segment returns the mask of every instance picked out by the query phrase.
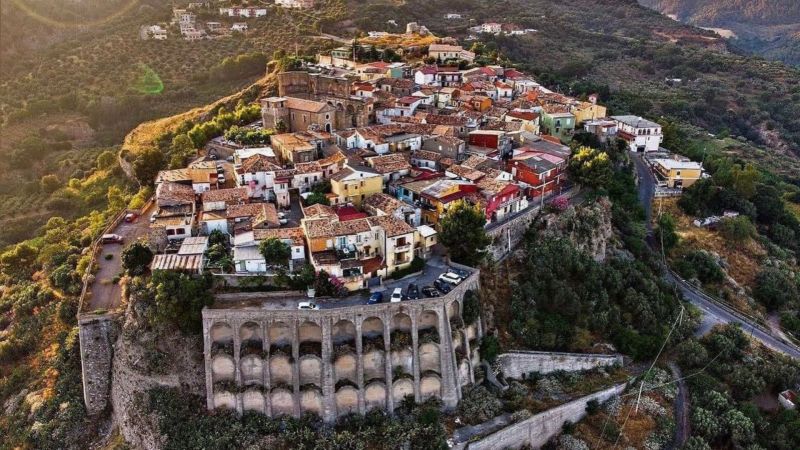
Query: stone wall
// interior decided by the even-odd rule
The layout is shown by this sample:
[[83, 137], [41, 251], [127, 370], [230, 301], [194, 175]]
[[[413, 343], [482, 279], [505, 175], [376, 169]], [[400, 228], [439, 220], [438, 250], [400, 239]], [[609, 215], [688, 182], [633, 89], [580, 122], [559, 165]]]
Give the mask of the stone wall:
[[479, 440], [460, 447], [470, 450], [490, 450], [510, 448], [516, 449], [528, 444], [531, 448], [539, 448], [546, 444], [551, 438], [561, 432], [564, 423], [568, 421], [574, 424], [586, 415], [586, 406], [589, 401], [596, 400], [601, 403], [623, 392], [626, 386], [622, 384], [589, 395], [538, 414], [489, 435]]
[[79, 335], [84, 399], [87, 411], [90, 415], [102, 412], [108, 404], [111, 379], [111, 372], [113, 353], [113, 344], [116, 333], [116, 325], [114, 319], [109, 315], [86, 317], [79, 319]]
[[316, 412], [328, 423], [347, 413], [363, 413], [373, 408], [381, 408], [391, 412], [407, 394], [419, 401], [432, 397], [440, 398], [446, 408], [455, 408], [461, 396], [461, 386], [473, 382], [473, 366], [478, 359], [477, 348], [471, 348], [470, 337], [481, 337], [480, 321], [464, 326], [461, 316], [463, 298], [466, 290], [479, 288], [479, 272], [473, 269], [473, 273], [446, 295], [437, 298], [373, 305], [361, 305], [317, 310], [271, 309], [260, 307], [226, 307], [224, 301], [203, 310], [203, 327], [207, 404], [209, 409], [227, 407], [237, 411], [254, 410], [273, 416], [283, 414], [299, 416], [305, 412]]
[[578, 371], [623, 364], [623, 358], [619, 355], [585, 354], [552, 352], [522, 351], [513, 351], [497, 356], [497, 363], [505, 378], [521, 379], [524, 375], [532, 372], [547, 373], [561, 370], [566, 371]]

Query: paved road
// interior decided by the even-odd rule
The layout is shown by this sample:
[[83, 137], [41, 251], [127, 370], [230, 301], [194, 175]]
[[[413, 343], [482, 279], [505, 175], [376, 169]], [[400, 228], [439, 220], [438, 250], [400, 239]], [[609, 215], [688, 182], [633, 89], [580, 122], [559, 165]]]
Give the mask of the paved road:
[[[753, 321], [744, 317], [731, 308], [720, 303], [707, 295], [697, 288], [689, 284], [667, 269], [665, 279], [677, 287], [686, 299], [699, 308], [704, 315], [698, 334], [706, 334], [715, 324], [736, 323], [741, 325], [743, 330], [769, 348], [786, 354], [795, 358], [800, 358], [800, 349], [778, 337], [771, 335], [767, 329], [763, 328]], [[654, 179], [645, 163], [639, 154], [635, 154], [633, 158], [639, 178], [639, 197], [645, 209], [648, 234], [648, 243], [653, 247], [651, 216], [652, 212], [651, 203], [655, 185]]]
[[688, 418], [689, 404], [687, 389], [679, 367], [674, 362], [670, 362], [669, 365], [673, 378], [677, 380], [677, 392], [675, 406], [675, 418], [676, 428], [674, 437], [671, 448], [676, 449], [682, 448], [686, 442], [690, 433], [690, 426]]
[[[121, 289], [118, 283], [113, 283], [112, 279], [123, 272], [121, 258], [122, 249], [129, 244], [135, 242], [138, 238], [146, 235], [149, 228], [149, 218], [155, 207], [153, 205], [132, 223], [121, 222], [112, 233], [123, 236], [124, 244], [104, 244], [99, 253], [97, 263], [99, 267], [93, 283], [90, 287], [90, 295], [88, 304], [84, 305], [84, 311], [89, 312], [100, 309], [105, 310], [112, 310], [121, 304]], [[110, 259], [106, 259], [106, 255], [112, 255]]]

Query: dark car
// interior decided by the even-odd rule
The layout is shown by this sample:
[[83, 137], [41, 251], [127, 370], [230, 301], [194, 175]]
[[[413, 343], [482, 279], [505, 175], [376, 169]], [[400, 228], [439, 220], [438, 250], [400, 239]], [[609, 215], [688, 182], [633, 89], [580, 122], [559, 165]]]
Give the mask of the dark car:
[[410, 300], [415, 300], [420, 298], [420, 293], [419, 288], [416, 284], [412, 283], [410, 283], [407, 288], [406, 297]]
[[451, 291], [452, 288], [450, 284], [449, 284], [438, 279], [434, 281], [434, 287], [440, 292], [445, 294]]
[[440, 293], [437, 289], [432, 286], [426, 286], [422, 288], [422, 294], [426, 297], [430, 298], [435, 297], [439, 297]]
[[375, 292], [370, 295], [370, 296], [367, 302], [368, 305], [372, 305], [382, 303], [383, 299], [383, 295], [382, 292]]
[[452, 267], [451, 268], [450, 266], [449, 271], [455, 273], [461, 277], [462, 279], [466, 279], [469, 275], [469, 272], [465, 270]]

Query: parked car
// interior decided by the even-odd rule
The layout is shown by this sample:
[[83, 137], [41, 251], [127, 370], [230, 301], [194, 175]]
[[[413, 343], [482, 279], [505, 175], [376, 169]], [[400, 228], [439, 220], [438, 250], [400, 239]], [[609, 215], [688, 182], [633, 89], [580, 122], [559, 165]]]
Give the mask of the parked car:
[[319, 310], [319, 306], [316, 303], [309, 301], [298, 302], [298, 310]]
[[150, 223], [155, 223], [158, 215], [158, 211], [154, 212], [153, 213], [150, 217]]
[[137, 218], [138, 217], [137, 214], [133, 213], [127, 213], [124, 218], [125, 222], [130, 223], [134, 222]]
[[415, 284], [414, 283], [410, 283], [407, 288], [406, 293], [406, 295], [407, 299], [411, 300], [415, 300], [420, 298], [420, 294], [419, 287]]
[[429, 298], [438, 297], [441, 295], [437, 289], [432, 286], [426, 286], [422, 288], [422, 293], [425, 297]]
[[448, 271], [457, 274], [462, 280], [467, 278], [469, 276], [469, 272], [465, 270], [452, 267], [450, 267]]
[[288, 224], [288, 219], [286, 218], [280, 218], [279, 220], [279, 224], [281, 225], [285, 225]]
[[383, 296], [382, 292], [375, 292], [370, 295], [370, 296], [367, 302], [368, 305], [372, 305], [382, 303], [383, 301]]
[[124, 242], [123, 237], [117, 234], [105, 234], [101, 237], [101, 241], [103, 244], [114, 243], [122, 244]]
[[452, 290], [450, 283], [442, 281], [438, 279], [434, 281], [434, 285], [437, 290], [441, 293], [446, 294]]
[[219, 185], [220, 184], [224, 184], [226, 181], [226, 179], [224, 175], [222, 174], [220, 174], [217, 179]]
[[451, 272], [446, 272], [448, 273], [441, 274], [438, 278], [438, 280], [455, 285], [458, 285], [463, 279], [458, 274]]
[[390, 302], [395, 303], [393, 302], [398, 302], [402, 301], [403, 297], [401, 288], [395, 288], [390, 298]]

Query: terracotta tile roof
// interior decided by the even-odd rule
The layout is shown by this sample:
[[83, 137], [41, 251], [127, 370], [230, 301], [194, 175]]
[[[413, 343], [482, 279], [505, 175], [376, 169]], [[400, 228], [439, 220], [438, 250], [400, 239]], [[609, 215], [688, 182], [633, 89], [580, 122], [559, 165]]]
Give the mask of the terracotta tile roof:
[[156, 202], [159, 207], [166, 206], [190, 205], [195, 203], [195, 193], [192, 186], [169, 182], [161, 182], [156, 189]]
[[319, 172], [323, 172], [321, 165], [316, 161], [312, 161], [305, 163], [297, 163], [294, 167], [295, 171], [295, 175], [305, 174], [310, 173]]
[[331, 110], [335, 109], [326, 103], [310, 100], [293, 97], [286, 97], [286, 104], [287, 108], [316, 113], [322, 112], [329, 109]]
[[406, 155], [399, 153], [394, 153], [381, 156], [367, 158], [367, 160], [371, 166], [379, 173], [384, 174], [398, 172], [404, 170], [409, 170], [411, 166]]
[[309, 142], [308, 138], [298, 133], [286, 133], [282, 134], [274, 135], [270, 137], [273, 146], [280, 146], [292, 152], [312, 151], [316, 148], [313, 144]]
[[397, 217], [387, 215], [385, 216], [380, 216], [370, 217], [367, 219], [373, 227], [382, 227], [387, 237], [392, 237], [410, 233], [413, 233], [415, 230], [412, 226]]
[[362, 204], [365, 209], [374, 209], [390, 215], [396, 210], [405, 208], [409, 208], [411, 206], [385, 193], [378, 193], [370, 196], [365, 199]]
[[311, 219], [314, 218], [333, 217], [337, 216], [333, 208], [329, 206], [320, 204], [315, 204], [310, 206], [303, 208], [304, 217]]
[[227, 208], [227, 219], [246, 218], [250, 218], [252, 226], [257, 228], [263, 226], [271, 227], [279, 225], [279, 220], [276, 208], [272, 203], [250, 203], [252, 204], [229, 205]]
[[366, 218], [361, 218], [347, 221], [338, 221], [331, 224], [334, 236], [343, 236], [367, 232], [371, 231], [370, 224]]
[[335, 212], [333, 217], [323, 217], [303, 220], [303, 225], [306, 231], [306, 236], [310, 238], [329, 237], [335, 237], [333, 225], [335, 218]]
[[285, 240], [291, 240], [293, 246], [303, 246], [305, 243], [305, 235], [302, 228], [297, 227], [293, 228], [257, 229], [253, 230], [255, 240], [259, 241], [271, 238], [275, 238]]
[[455, 115], [447, 115], [429, 114], [425, 114], [424, 121], [429, 124], [440, 125], [445, 125], [463, 127], [467, 125], [468, 120], [466, 117]]
[[506, 113], [506, 116], [514, 118], [523, 120], [532, 121], [539, 117], [539, 116], [536, 112], [518, 111], [513, 110]]
[[489, 160], [486, 156], [478, 155], [470, 155], [466, 160], [461, 163], [462, 166], [473, 169], [480, 169], [480, 166], [485, 164]]
[[238, 188], [220, 189], [207, 191], [202, 193], [201, 198], [203, 203], [212, 202], [224, 202], [227, 204], [236, 204], [245, 203], [249, 200], [247, 189], [243, 187]]
[[321, 167], [325, 167], [334, 164], [341, 166], [346, 162], [346, 158], [343, 152], [340, 150], [328, 156], [317, 161]]
[[268, 172], [282, 169], [276, 163], [275, 165], [273, 158], [271, 158], [261, 154], [257, 154], [248, 158], [242, 163], [241, 168], [242, 173]]
[[508, 186], [513, 184], [513, 183], [506, 181], [497, 180], [493, 178], [485, 177], [476, 182], [477, 187], [485, 194], [494, 195], [499, 193]]
[[412, 159], [425, 160], [435, 161], [437, 162], [443, 157], [440, 153], [432, 151], [422, 150], [415, 150], [411, 156]]
[[474, 181], [479, 179], [485, 176], [485, 174], [478, 170], [460, 165], [453, 165], [448, 168], [447, 171], [454, 174], [459, 177], [463, 178], [470, 181]]

